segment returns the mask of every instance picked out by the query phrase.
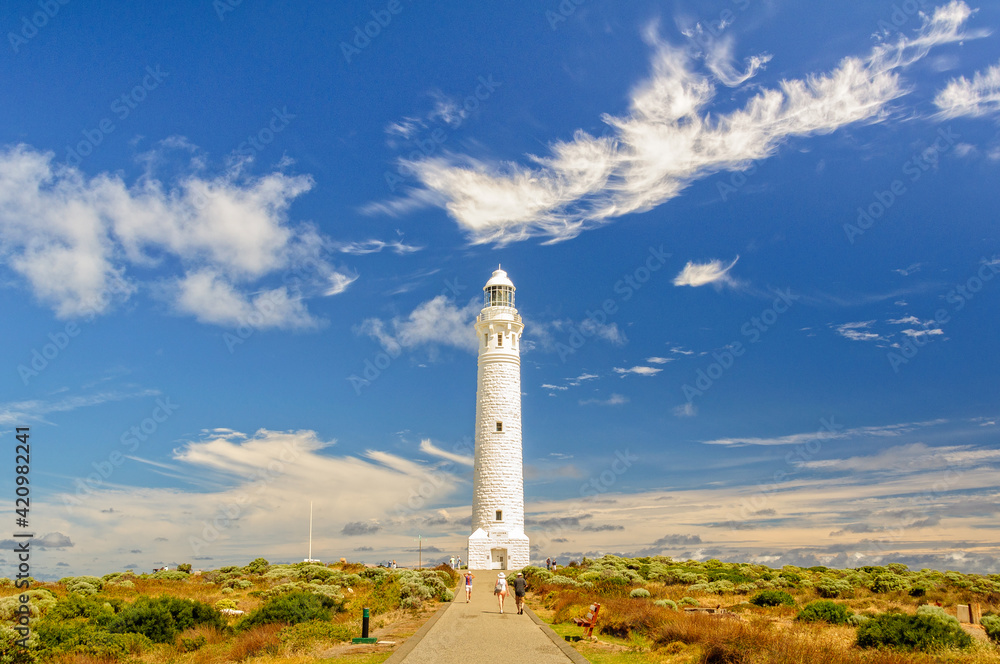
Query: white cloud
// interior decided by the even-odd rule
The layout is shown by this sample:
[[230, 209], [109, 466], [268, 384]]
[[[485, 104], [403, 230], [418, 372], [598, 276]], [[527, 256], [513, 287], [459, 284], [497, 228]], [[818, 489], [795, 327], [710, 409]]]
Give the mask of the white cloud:
[[984, 463], [1000, 461], [1000, 450], [992, 449], [979, 449], [968, 446], [951, 446], [931, 447], [922, 442], [888, 448], [872, 455], [859, 456], [842, 459], [831, 459], [811, 461], [802, 464], [803, 468], [848, 472], [906, 472], [939, 470], [943, 468], [954, 469], [961, 467], [977, 466]]
[[46, 422], [45, 415], [58, 412], [66, 412], [82, 408], [99, 405], [104, 403], [151, 396], [158, 396], [161, 392], [146, 389], [133, 392], [111, 391], [106, 391], [82, 395], [67, 396], [53, 401], [38, 399], [0, 403], [0, 426], [32, 422]]
[[551, 384], [542, 384], [541, 387], [545, 389], [554, 390], [564, 391], [570, 388], [567, 386], [559, 386]]
[[323, 294], [329, 296], [339, 294], [347, 290], [350, 285], [359, 278], [359, 274], [349, 274], [333, 271], [328, 277], [329, 282]]
[[936, 95], [934, 103], [940, 109], [939, 113], [942, 117], [949, 118], [961, 116], [982, 116], [1000, 111], [1000, 63], [990, 67], [984, 72], [976, 72], [971, 81], [963, 77], [951, 80], [947, 86]]
[[686, 355], [694, 355], [694, 351], [681, 348], [682, 347], [675, 347], [670, 350], [671, 353]]
[[300, 298], [292, 295], [283, 287], [262, 292], [251, 298], [239, 291], [229, 282], [219, 275], [207, 270], [186, 275], [175, 282], [174, 305], [178, 312], [192, 315], [200, 322], [225, 326], [251, 325], [256, 328], [304, 329], [317, 327], [320, 322], [311, 316]]
[[628, 403], [629, 399], [621, 394], [612, 393], [608, 399], [601, 399], [595, 398], [578, 401], [580, 405], [595, 405], [610, 406], [621, 405]]
[[650, 363], [659, 364], [664, 364], [669, 362], [674, 361], [674, 358], [667, 358], [655, 356], [646, 358], [646, 362]]
[[476, 298], [461, 308], [442, 294], [420, 304], [405, 317], [394, 317], [389, 322], [376, 318], [367, 319], [355, 330], [376, 339], [392, 355], [402, 350], [426, 346], [451, 346], [474, 353], [478, 348], [478, 342], [471, 324], [481, 309], [481, 301]]
[[850, 322], [837, 326], [835, 329], [837, 333], [846, 338], [853, 341], [869, 341], [882, 339], [881, 335], [867, 330], [875, 321], [872, 320], [868, 321]]
[[[0, 257], [25, 280], [35, 296], [63, 319], [104, 313], [139, 289], [129, 277], [129, 268], [158, 268], [169, 275], [164, 280], [175, 309], [196, 316], [199, 320], [229, 325], [241, 314], [252, 313], [260, 296], [250, 298], [254, 285], [283, 271], [294, 271], [306, 282], [337, 273], [322, 257], [323, 238], [309, 225], [292, 226], [285, 216], [291, 202], [312, 187], [312, 178], [275, 172], [257, 178], [241, 174], [242, 162], [218, 177], [201, 177], [197, 158], [188, 173], [169, 186], [147, 174], [128, 186], [118, 174], [104, 173], [90, 177], [75, 168], [53, 163], [53, 155], [21, 145], [0, 150]], [[298, 298], [281, 289], [266, 292], [284, 299], [268, 316], [269, 325], [280, 327], [314, 327], [315, 323]], [[210, 294], [219, 295], [224, 313], [215, 312]]]
[[743, 446], [770, 446], [799, 445], [813, 441], [856, 438], [861, 437], [894, 437], [923, 428], [942, 424], [946, 420], [931, 420], [920, 422], [842, 429], [832, 424], [814, 432], [799, 433], [767, 438], [751, 437], [739, 437], [710, 440], [701, 442], [708, 445], [719, 445], [736, 447]]
[[735, 265], [739, 257], [727, 266], [723, 266], [722, 262], [718, 260], [713, 260], [703, 264], [688, 262], [672, 282], [676, 286], [689, 286], [696, 287], [714, 283], [732, 285], [736, 283], [728, 274], [729, 270]]
[[634, 366], [630, 368], [614, 367], [613, 370], [617, 373], [622, 375], [622, 377], [628, 374], [635, 374], [645, 376], [652, 376], [662, 371], [662, 368], [657, 368], [645, 366]]
[[692, 401], [676, 407], [672, 411], [676, 417], [694, 417], [697, 413], [697, 408]]
[[931, 328], [929, 329], [923, 329], [919, 330], [913, 329], [906, 329], [902, 330], [902, 333], [912, 338], [917, 338], [927, 336], [937, 336], [945, 334], [942, 329]]
[[[831, 71], [783, 81], [778, 88], [763, 89], [739, 108], [725, 113], [710, 110], [717, 93], [709, 77], [697, 72], [686, 52], [648, 34], [654, 50], [649, 77], [633, 89], [628, 114], [602, 117], [611, 135], [597, 137], [578, 129], [571, 139], [550, 144], [547, 156], [528, 156], [529, 166], [518, 163], [491, 164], [464, 155], [447, 155], [408, 162], [423, 186], [398, 202], [406, 208], [416, 202], [440, 205], [468, 232], [473, 243], [494, 242], [504, 244], [540, 235], [555, 243], [625, 214], [648, 210], [680, 195], [690, 182], [721, 171], [742, 169], [750, 162], [772, 156], [789, 137], [829, 133], [852, 123], [884, 121], [888, 115], [890, 102], [907, 93], [896, 70], [924, 57], [931, 47], [972, 37], [961, 30], [971, 11], [963, 2], [954, 1], [928, 16], [915, 37], [877, 46], [865, 57], [846, 57]], [[369, 205], [368, 211], [392, 211], [393, 203]], [[748, 69], [751, 74], [763, 62], [759, 60]]]
[[398, 255], [404, 255], [417, 252], [423, 249], [423, 247], [406, 244], [400, 241], [394, 241], [390, 242], [374, 239], [364, 241], [341, 243], [332, 243], [332, 247], [337, 251], [348, 254], [357, 255], [361, 255], [380, 252], [385, 249], [389, 249]]
[[733, 64], [733, 41], [731, 37], [727, 37], [712, 44], [707, 50], [705, 57], [706, 66], [715, 76], [721, 82], [729, 87], [737, 87], [752, 77], [773, 57], [769, 54], [754, 55], [747, 59], [747, 67], [745, 72], [738, 72]]
[[462, 465], [470, 466], [474, 466], [474, 458], [469, 456], [446, 451], [433, 444], [430, 439], [422, 439], [419, 447], [420, 451], [430, 455], [437, 456]]

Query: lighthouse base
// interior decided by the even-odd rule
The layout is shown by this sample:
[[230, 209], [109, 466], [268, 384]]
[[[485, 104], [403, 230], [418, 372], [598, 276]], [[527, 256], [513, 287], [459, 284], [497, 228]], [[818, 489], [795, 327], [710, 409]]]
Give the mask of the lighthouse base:
[[501, 570], [519, 570], [529, 565], [530, 558], [528, 537], [523, 533], [493, 532], [487, 532], [480, 528], [475, 531], [469, 538], [468, 565], [469, 569], [484, 570], [496, 569]]

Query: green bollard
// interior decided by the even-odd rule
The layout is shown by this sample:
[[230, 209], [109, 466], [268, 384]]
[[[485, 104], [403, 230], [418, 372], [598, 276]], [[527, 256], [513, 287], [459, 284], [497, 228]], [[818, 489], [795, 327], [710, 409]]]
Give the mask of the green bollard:
[[369, 637], [370, 615], [370, 608], [363, 608], [362, 625], [362, 636], [352, 638], [352, 644], [376, 644], [378, 639], [375, 637]]

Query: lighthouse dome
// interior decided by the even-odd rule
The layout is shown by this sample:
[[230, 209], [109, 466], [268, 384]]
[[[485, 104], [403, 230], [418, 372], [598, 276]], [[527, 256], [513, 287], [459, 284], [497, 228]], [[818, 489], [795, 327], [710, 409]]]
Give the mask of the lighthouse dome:
[[491, 277], [483, 288], [485, 289], [494, 286], [507, 286], [513, 289], [514, 287], [506, 272], [498, 267], [498, 269], [493, 272]]

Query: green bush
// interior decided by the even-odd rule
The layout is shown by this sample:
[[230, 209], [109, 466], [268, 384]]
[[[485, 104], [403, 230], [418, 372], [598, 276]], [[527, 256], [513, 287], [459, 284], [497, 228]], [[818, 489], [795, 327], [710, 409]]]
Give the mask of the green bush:
[[668, 599], [660, 599], [654, 601], [654, 604], [661, 607], [670, 609], [676, 611], [678, 607], [677, 603], [672, 600]]
[[238, 629], [247, 629], [261, 624], [276, 623], [296, 624], [316, 620], [330, 620], [330, 609], [336, 604], [333, 600], [322, 595], [300, 591], [290, 592], [269, 600], [237, 624]]
[[996, 643], [1000, 643], [1000, 616], [994, 615], [987, 615], [982, 617], [981, 624], [989, 638]]
[[182, 581], [187, 580], [190, 576], [186, 573], [175, 570], [161, 570], [150, 575], [150, 578], [159, 580]]
[[36, 628], [40, 648], [46, 657], [63, 653], [78, 653], [87, 654], [97, 658], [122, 660], [141, 654], [152, 647], [153, 643], [147, 636], [135, 633], [112, 633], [90, 624], [77, 621], [63, 622], [46, 622]]
[[784, 591], [770, 590], [765, 590], [758, 593], [750, 599], [750, 603], [762, 607], [772, 607], [782, 605], [791, 606], [795, 606], [795, 600], [791, 595]]
[[814, 588], [820, 596], [826, 598], [830, 598], [841, 597], [851, 593], [854, 589], [847, 580], [828, 577], [822, 577], [819, 582]]
[[858, 627], [857, 634], [857, 645], [864, 648], [881, 647], [889, 647], [907, 650], [932, 651], [942, 648], [953, 647], [967, 650], [972, 644], [972, 637], [964, 631], [956, 619], [938, 608], [925, 605], [919, 609], [917, 615], [912, 616], [895, 613], [886, 613], [875, 616]]
[[816, 600], [805, 605], [796, 617], [796, 620], [806, 622], [825, 622], [833, 624], [843, 624], [848, 622], [850, 617], [851, 613], [846, 606], [827, 600]]
[[166, 596], [152, 598], [143, 596], [139, 598], [131, 605], [125, 608], [111, 620], [108, 628], [111, 633], [123, 633], [130, 632], [144, 635], [154, 642], [161, 643], [172, 642], [178, 633], [195, 625], [206, 624], [221, 629], [225, 624], [221, 615], [215, 608], [203, 602]]
[[686, 596], [678, 601], [678, 606], [685, 606], [687, 605], [696, 607], [700, 605], [698, 601], [690, 597]]
[[909, 589], [908, 594], [912, 597], [922, 597], [926, 595], [926, 588], [922, 586], [914, 586]]
[[207, 644], [207, 638], [202, 634], [198, 634], [194, 636], [188, 637], [181, 635], [179, 647], [184, 652], [192, 652], [198, 650]]
[[871, 591], [877, 593], [883, 593], [901, 590], [907, 586], [906, 581], [901, 577], [893, 573], [882, 573], [875, 576], [870, 587]]
[[243, 568], [244, 573], [257, 574], [263, 574], [268, 571], [270, 564], [265, 558], [258, 557]]
[[651, 595], [647, 589], [643, 588], [635, 588], [630, 592], [629, 596], [632, 598], [649, 598]]

